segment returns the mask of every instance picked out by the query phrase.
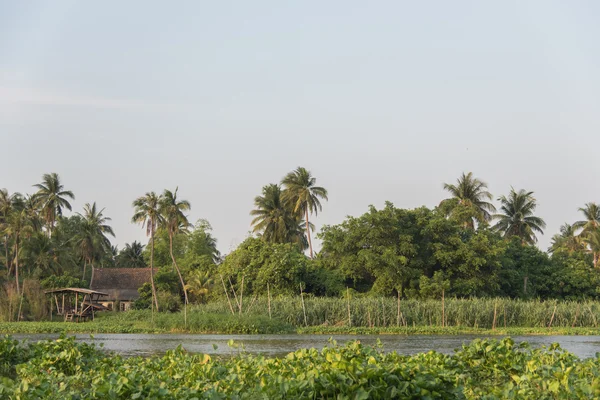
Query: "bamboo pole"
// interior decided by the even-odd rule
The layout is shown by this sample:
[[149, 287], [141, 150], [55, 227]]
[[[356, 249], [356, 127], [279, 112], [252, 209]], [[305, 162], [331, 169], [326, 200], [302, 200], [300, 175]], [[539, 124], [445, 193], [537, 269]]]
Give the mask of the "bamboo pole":
[[497, 304], [495, 301], [494, 306], [494, 313], [493, 317], [492, 330], [495, 330], [496, 328], [497, 309]]
[[244, 282], [244, 276], [242, 277], [241, 288], [240, 297], [239, 308], [239, 312], [240, 316], [242, 314], [243, 306], [243, 300]]
[[268, 301], [268, 311], [270, 320], [272, 318], [271, 309], [271, 303], [270, 288], [269, 283], [267, 283]]
[[442, 289], [442, 327], [446, 326], [445, 325], [445, 291], [446, 290]]
[[223, 287], [227, 298], [230, 309], [233, 315], [235, 315], [235, 313], [226, 287], [224, 281], [222, 277], [222, 275], [219, 275], [222, 282]]
[[400, 326], [400, 291], [398, 291], [397, 302], [397, 326]]
[[348, 323], [351, 328], [352, 325], [351, 315], [350, 306], [350, 300], [349, 293], [349, 289], [347, 286], [347, 303], [348, 319]]
[[240, 304], [238, 300], [237, 295], [230, 278], [228, 276], [228, 280], [232, 291], [234, 295], [234, 298], [238, 307], [238, 311], [240, 308]]
[[557, 307], [557, 305], [555, 304], [553, 312], [549, 323], [548, 327], [549, 329], [552, 325], [555, 315]]
[[304, 301], [303, 294], [302, 284], [300, 284], [300, 288], [301, 300], [303, 310], [305, 326], [308, 326], [307, 319], [306, 310]]

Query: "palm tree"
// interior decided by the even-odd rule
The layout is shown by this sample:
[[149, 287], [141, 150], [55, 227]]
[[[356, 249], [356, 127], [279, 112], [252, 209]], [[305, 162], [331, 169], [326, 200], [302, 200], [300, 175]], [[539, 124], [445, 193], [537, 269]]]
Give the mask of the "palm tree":
[[596, 203], [591, 202], [586, 204], [586, 205], [578, 210], [584, 214], [585, 220], [578, 221], [573, 224], [574, 229], [583, 229], [582, 233], [584, 234], [597, 228], [600, 227], [600, 206]]
[[80, 232], [77, 237], [77, 245], [81, 252], [82, 258], [84, 259], [83, 278], [85, 280], [87, 265], [92, 265], [93, 261], [98, 259], [103, 253], [110, 252], [112, 247], [107, 235], [115, 237], [114, 230], [107, 224], [112, 219], [103, 215], [104, 209], [98, 210], [95, 202], [91, 204], [87, 203], [84, 206], [84, 214], [76, 213], [82, 218], [83, 222]]
[[49, 236], [52, 235], [57, 217], [62, 215], [63, 208], [72, 209], [71, 205], [66, 198], [75, 199], [73, 192], [65, 190], [60, 180], [59, 174], [54, 173], [49, 174], [43, 174], [42, 183], [33, 186], [39, 189], [35, 195], [36, 199], [40, 202], [43, 215], [46, 222]]
[[[441, 201], [440, 206], [448, 205], [454, 203], [464, 208], [471, 209], [476, 213], [475, 219], [480, 223], [489, 222], [492, 218], [491, 213], [496, 211], [495, 206], [486, 200], [492, 200], [493, 196], [487, 190], [487, 184], [477, 178], [474, 178], [472, 172], [464, 173], [457, 179], [457, 185], [445, 183], [442, 187], [452, 195], [452, 198]], [[464, 222], [465, 226], [474, 229], [474, 223], [473, 218], [470, 217]], [[455, 208], [451, 213], [456, 212]]]
[[132, 268], [140, 268], [147, 267], [143, 257], [143, 253], [144, 245], [139, 242], [135, 241], [130, 244], [128, 243], [125, 244], [125, 248], [120, 251], [116, 258], [118, 267], [119, 266], [125, 265]]
[[191, 225], [183, 211], [188, 211], [192, 208], [188, 200], [178, 200], [177, 196], [178, 188], [173, 192], [165, 189], [161, 197], [159, 210], [162, 216], [162, 225], [167, 231], [169, 238], [169, 250], [173, 265], [177, 272], [184, 292], [185, 306], [188, 304], [188, 299], [187, 290], [181, 273], [176, 261], [173, 251], [173, 239], [176, 234], [183, 233], [187, 233], [188, 229]]
[[[0, 227], [4, 226], [8, 221], [9, 216], [12, 212], [15, 207], [15, 204], [20, 201], [21, 196], [18, 192], [11, 194], [8, 193], [7, 189], [0, 189]], [[7, 270], [11, 270], [11, 264], [9, 254], [9, 235], [5, 234], [4, 237], [5, 257]]]
[[320, 199], [328, 200], [326, 188], [316, 186], [316, 179], [309, 171], [302, 167], [298, 167], [296, 170], [289, 173], [282, 179], [282, 183], [284, 190], [282, 197], [285, 203], [292, 209], [295, 214], [300, 215], [304, 214], [305, 224], [311, 259], [313, 256], [313, 251], [310, 230], [309, 213], [317, 215], [322, 209]]
[[188, 282], [186, 285], [186, 290], [194, 296], [195, 298], [204, 303], [214, 283], [209, 271], [204, 271], [196, 270], [188, 276]]
[[560, 233], [553, 236], [551, 240], [551, 245], [549, 249], [549, 253], [553, 253], [560, 249], [566, 249], [570, 254], [577, 251], [584, 250], [585, 245], [580, 236], [576, 234], [577, 230], [574, 226], [566, 223], [560, 227]]
[[584, 239], [585, 242], [589, 248], [589, 252], [593, 255], [593, 262], [594, 268], [597, 268], [600, 260], [600, 227], [589, 231]]
[[23, 207], [15, 207], [9, 215], [8, 214], [7, 220], [4, 224], [3, 232], [5, 236], [12, 236], [14, 243], [14, 257], [15, 277], [17, 292], [20, 295], [19, 270], [19, 263], [20, 247], [22, 238], [28, 236], [34, 232], [27, 217], [27, 215]]
[[502, 213], [493, 215], [493, 218], [499, 220], [493, 228], [501, 233], [506, 238], [516, 236], [520, 238], [523, 243], [533, 244], [538, 241], [534, 232], [538, 232], [542, 234], [546, 226], [545, 221], [541, 218], [533, 215], [537, 205], [536, 200], [533, 196], [533, 192], [527, 192], [522, 189], [517, 192], [512, 188], [508, 197], [502, 196], [498, 199], [502, 204], [501, 209]]
[[147, 236], [150, 236], [151, 251], [150, 258], [150, 268], [152, 292], [153, 298], [157, 311], [159, 311], [159, 309], [153, 272], [154, 246], [154, 237], [158, 225], [162, 220], [162, 216], [159, 210], [160, 200], [155, 192], [148, 192], [143, 196], [136, 199], [132, 204], [134, 208], [134, 214], [132, 218], [132, 222], [141, 224], [146, 230]]
[[293, 213], [291, 209], [285, 205], [282, 199], [282, 192], [280, 186], [275, 184], [271, 184], [263, 187], [262, 191], [263, 195], [255, 197], [254, 201], [256, 208], [249, 213], [255, 217], [251, 223], [253, 226], [253, 232], [260, 233], [264, 240], [271, 243], [297, 243], [303, 251], [308, 245], [306, 237], [304, 233], [304, 225], [297, 213]]

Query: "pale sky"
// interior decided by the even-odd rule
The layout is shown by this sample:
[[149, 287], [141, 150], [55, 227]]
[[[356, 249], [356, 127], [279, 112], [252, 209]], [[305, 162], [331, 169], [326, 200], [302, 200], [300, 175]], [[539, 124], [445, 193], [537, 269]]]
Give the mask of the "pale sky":
[[276, 1], [50, 1], [0, 1], [0, 188], [29, 193], [44, 173], [57, 172], [76, 195], [74, 210], [80, 212], [84, 203], [96, 201], [112, 219], [118, 245], [135, 240], [146, 241], [141, 227], [131, 224], [132, 200], [148, 191], [179, 187], [180, 195], [192, 203], [191, 220], [206, 218], [212, 225], [222, 253], [241, 243], [251, 229], [249, 212], [263, 185], [279, 181], [284, 174], [300, 165], [312, 171], [318, 183], [329, 190], [330, 200], [314, 221], [318, 227], [365, 213], [369, 204], [381, 207], [387, 199], [399, 207], [436, 206], [446, 195], [441, 186], [469, 170], [485, 181], [496, 198], [511, 188], [533, 190], [539, 202], [538, 212], [549, 224], [539, 246], [544, 250], [562, 223], [579, 219], [577, 208], [590, 201], [600, 202], [600, 161], [600, 3], [596, 1]]

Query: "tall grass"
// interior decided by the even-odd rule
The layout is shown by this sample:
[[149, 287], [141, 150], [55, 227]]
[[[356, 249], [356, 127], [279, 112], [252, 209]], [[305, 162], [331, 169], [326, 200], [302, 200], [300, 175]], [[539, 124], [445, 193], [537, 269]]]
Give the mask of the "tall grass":
[[[336, 326], [348, 326], [350, 313], [351, 326], [370, 327], [418, 326], [455, 326], [490, 329], [496, 327], [576, 327], [597, 328], [600, 321], [600, 302], [592, 301], [585, 302], [565, 301], [516, 300], [499, 298], [483, 299], [446, 299], [444, 303], [444, 319], [442, 323], [442, 302], [438, 300], [401, 300], [399, 304], [397, 298], [350, 298], [348, 312], [348, 299], [342, 298], [305, 297], [306, 325], [311, 326], [325, 325]], [[272, 318], [299, 327], [304, 326], [305, 322], [301, 299], [297, 297], [280, 297], [271, 299], [271, 308]], [[213, 302], [192, 308], [190, 314], [231, 314], [227, 300]], [[267, 297], [256, 299], [242, 310], [242, 315], [248, 314], [269, 317]], [[237, 316], [240, 309], [235, 309]]]

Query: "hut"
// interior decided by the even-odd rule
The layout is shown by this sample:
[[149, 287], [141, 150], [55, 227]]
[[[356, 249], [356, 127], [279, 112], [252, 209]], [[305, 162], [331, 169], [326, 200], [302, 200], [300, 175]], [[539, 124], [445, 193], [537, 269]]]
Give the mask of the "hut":
[[[135, 300], [139, 298], [138, 289], [145, 283], [150, 283], [151, 279], [150, 268], [93, 268], [90, 289], [108, 294], [100, 300], [101, 304], [111, 310], [128, 311]], [[155, 267], [154, 274], [158, 271]]]
[[[57, 315], [63, 315], [65, 322], [72, 321], [78, 322], [85, 321], [90, 319], [94, 320], [94, 311], [101, 311], [106, 309], [103, 305], [99, 303], [101, 297], [107, 296], [107, 294], [102, 292], [81, 288], [57, 288], [45, 291], [46, 294], [53, 297]], [[52, 312], [54, 304], [50, 308], [52, 317]]]

